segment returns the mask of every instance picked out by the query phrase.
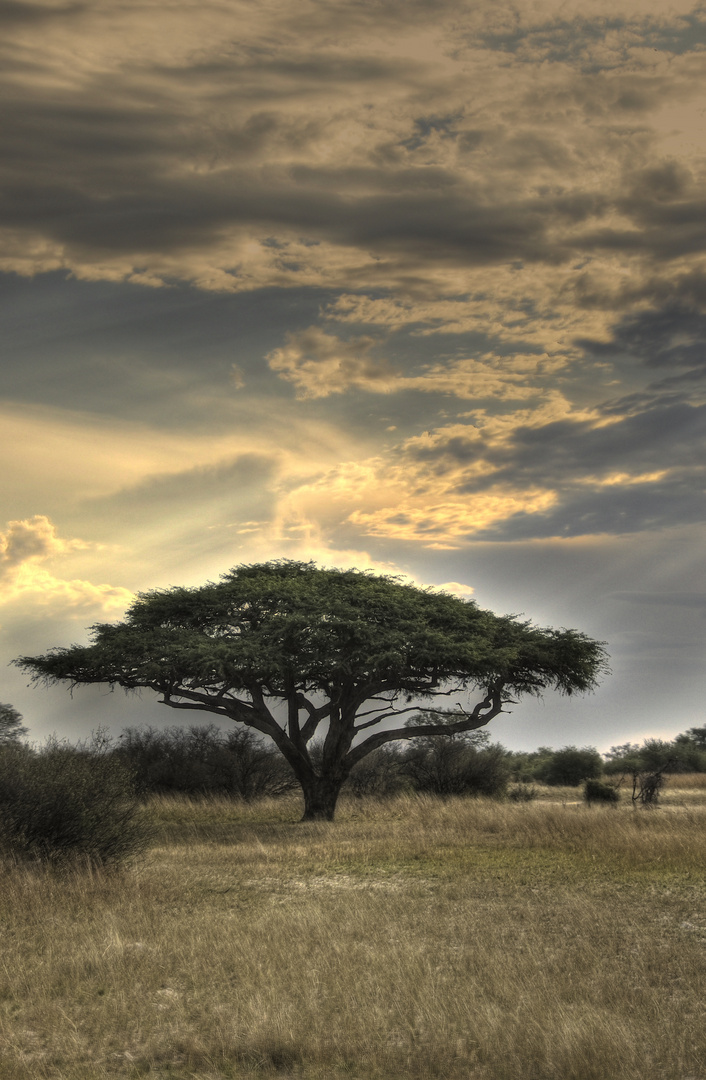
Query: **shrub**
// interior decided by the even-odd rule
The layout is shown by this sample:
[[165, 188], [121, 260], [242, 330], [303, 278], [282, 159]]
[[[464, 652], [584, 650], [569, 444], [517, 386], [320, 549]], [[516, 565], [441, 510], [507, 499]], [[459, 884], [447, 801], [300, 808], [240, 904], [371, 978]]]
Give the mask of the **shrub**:
[[72, 746], [53, 739], [36, 751], [24, 745], [10, 744], [0, 747], [0, 850], [14, 859], [57, 864], [78, 861], [95, 866], [115, 866], [142, 849], [148, 839], [145, 823], [139, 811], [130, 772], [110, 751], [106, 742], [100, 735], [87, 745]]
[[648, 739], [644, 741], [640, 756], [643, 771], [652, 772], [680, 773], [701, 771], [706, 763], [704, 752], [694, 743], [674, 741], [670, 742], [657, 739]]
[[645, 739], [642, 745], [628, 743], [612, 747], [607, 757], [605, 771], [614, 774], [629, 774], [635, 772], [662, 772], [674, 774], [706, 771], [706, 748], [700, 734], [703, 729], [693, 728], [687, 732], [678, 736], [671, 742], [658, 739]]
[[344, 788], [358, 798], [370, 796], [380, 798], [390, 797], [397, 794], [408, 785], [402, 769], [402, 755], [400, 749], [394, 743], [381, 747], [369, 754], [354, 766]]
[[486, 745], [485, 741], [476, 740], [476, 745], [469, 739], [458, 739], [451, 737], [437, 737], [429, 740], [421, 740], [415, 745], [410, 746], [402, 758], [400, 768], [402, 775], [407, 777], [416, 791], [444, 796], [455, 795], [476, 795], [499, 796], [505, 793], [509, 776], [509, 768], [506, 751], [500, 745]]
[[638, 743], [628, 743], [612, 746], [610, 750], [606, 755], [606, 760], [604, 764], [604, 772], [609, 775], [624, 775], [640, 769], [642, 765], [641, 749]]
[[218, 795], [233, 796], [248, 801], [261, 797], [271, 797], [286, 793], [297, 786], [292, 769], [276, 750], [246, 728], [234, 728], [225, 733], [213, 724], [185, 728], [174, 726], [160, 730], [152, 728], [128, 728], [122, 733], [116, 755], [133, 770], [140, 795], [177, 793], [193, 796]]
[[603, 763], [600, 754], [593, 747], [578, 748], [574, 746], [568, 746], [554, 752], [543, 762], [542, 767], [535, 772], [535, 777], [550, 785], [565, 786], [577, 786], [586, 780], [600, 777], [603, 770]]
[[587, 779], [584, 786], [584, 798], [589, 805], [595, 802], [606, 804], [616, 805], [620, 799], [620, 793], [616, 786], [594, 779]]
[[539, 793], [537, 789], [533, 784], [525, 783], [519, 783], [508, 789], [507, 794], [507, 798], [513, 802], [528, 802], [533, 801], [538, 798]]
[[664, 769], [651, 772], [633, 771], [632, 776], [632, 801], [634, 805], [639, 804], [648, 807], [656, 806], [666, 779]]

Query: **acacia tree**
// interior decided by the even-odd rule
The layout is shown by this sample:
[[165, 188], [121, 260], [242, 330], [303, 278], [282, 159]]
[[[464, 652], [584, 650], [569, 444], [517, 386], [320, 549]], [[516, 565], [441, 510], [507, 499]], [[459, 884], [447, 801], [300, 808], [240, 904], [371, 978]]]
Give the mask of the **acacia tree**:
[[[203, 587], [156, 590], [140, 594], [121, 623], [94, 625], [92, 645], [56, 649], [43, 656], [19, 658], [16, 662], [39, 681], [118, 685], [128, 690], [153, 689], [168, 708], [200, 711], [240, 723], [271, 738], [293, 769], [304, 795], [304, 820], [333, 818], [338, 795], [353, 766], [372, 751], [392, 741], [458, 733], [483, 727], [521, 694], [538, 695], [550, 687], [566, 694], [591, 690], [606, 665], [603, 645], [574, 630], [541, 629], [512, 617], [499, 617], [468, 601], [403, 583], [398, 579], [355, 570], [321, 569], [310, 563], [280, 560], [237, 567]], [[456, 707], [457, 720], [439, 722], [437, 698], [476, 692], [475, 703]], [[422, 716], [411, 724], [404, 723], [411, 712]], [[424, 718], [424, 703], [429, 701], [429, 719]]]
[[4, 703], [0, 703], [0, 744], [16, 742], [24, 735], [28, 733], [29, 729], [23, 725], [21, 714], [11, 705]]

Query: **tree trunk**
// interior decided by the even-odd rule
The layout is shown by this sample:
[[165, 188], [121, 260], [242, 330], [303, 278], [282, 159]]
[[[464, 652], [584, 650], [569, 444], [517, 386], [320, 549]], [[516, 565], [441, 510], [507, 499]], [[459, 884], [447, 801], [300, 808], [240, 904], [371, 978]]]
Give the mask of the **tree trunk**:
[[336, 805], [344, 780], [314, 776], [300, 781], [304, 797], [305, 810], [301, 821], [314, 821], [318, 820], [333, 821]]

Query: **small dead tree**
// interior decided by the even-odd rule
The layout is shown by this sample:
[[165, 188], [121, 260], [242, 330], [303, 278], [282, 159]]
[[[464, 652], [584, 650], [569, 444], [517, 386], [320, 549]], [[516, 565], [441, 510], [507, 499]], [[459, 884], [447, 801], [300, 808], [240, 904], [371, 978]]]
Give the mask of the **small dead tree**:
[[647, 807], [653, 807], [657, 805], [666, 779], [665, 774], [670, 762], [668, 762], [659, 768], [652, 771], [646, 771], [632, 770], [632, 805], [641, 805]]

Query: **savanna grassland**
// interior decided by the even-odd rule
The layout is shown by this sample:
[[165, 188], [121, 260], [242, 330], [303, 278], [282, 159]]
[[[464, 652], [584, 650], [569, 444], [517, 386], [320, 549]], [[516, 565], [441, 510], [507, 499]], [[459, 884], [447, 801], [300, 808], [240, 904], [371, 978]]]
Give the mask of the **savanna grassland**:
[[438, 1077], [455, 1080], [704, 1080], [706, 1071], [706, 786], [674, 779], [658, 809], [585, 807], [571, 788], [530, 803], [401, 796], [388, 801], [344, 800], [334, 823], [296, 823], [302, 809], [294, 797], [252, 804], [155, 798], [146, 808], [156, 832], [149, 851], [128, 868], [113, 874], [6, 867], [1, 891], [0, 1080], [92, 1080], [146, 1077], [183, 1080], [272, 1076], [319, 1080]]

